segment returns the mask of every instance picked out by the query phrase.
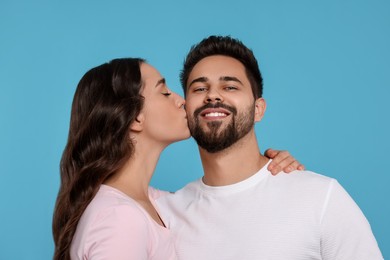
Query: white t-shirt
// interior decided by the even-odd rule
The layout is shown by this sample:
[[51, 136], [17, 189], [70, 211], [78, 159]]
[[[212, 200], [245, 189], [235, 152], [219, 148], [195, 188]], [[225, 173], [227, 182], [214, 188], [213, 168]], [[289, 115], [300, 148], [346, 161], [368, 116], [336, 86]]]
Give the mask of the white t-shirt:
[[[120, 191], [107, 185], [101, 185], [99, 190], [84, 212], [78, 224], [71, 246], [71, 259], [89, 259], [96, 260], [100, 259], [125, 260], [171, 260], [176, 259], [173, 240], [170, 231], [156, 223], [142, 207], [134, 200]], [[149, 191], [150, 197], [154, 199], [162, 194], [157, 190], [150, 188]]]
[[157, 201], [165, 222], [171, 230], [175, 238], [175, 242], [178, 258], [184, 260], [235, 260], [239, 259], [248, 260], [256, 259], [267, 260], [313, 260], [317, 259], [336, 260], [372, 260], [383, 259], [369, 224], [359, 208], [356, 204], [336, 180], [307, 171], [272, 176], [265, 165], [258, 173], [243, 181], [232, 185], [214, 187], [205, 185], [200, 179], [189, 184], [174, 194], [161, 197]]

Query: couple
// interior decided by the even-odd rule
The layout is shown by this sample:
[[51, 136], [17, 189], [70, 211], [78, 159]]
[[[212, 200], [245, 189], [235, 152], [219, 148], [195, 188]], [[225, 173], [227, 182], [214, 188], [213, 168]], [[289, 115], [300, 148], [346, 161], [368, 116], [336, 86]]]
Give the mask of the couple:
[[[207, 259], [383, 259], [368, 222], [358, 207], [340, 185], [333, 179], [305, 171], [288, 175], [283, 173], [273, 177], [270, 171], [304, 169], [287, 153], [280, 153], [272, 160], [260, 154], [253, 125], [262, 119], [266, 106], [262, 93], [262, 79], [257, 62], [251, 51], [239, 41], [230, 37], [210, 36], [193, 47], [187, 56], [180, 76], [186, 100], [169, 90], [158, 71], [141, 59], [118, 59], [94, 68], [85, 74], [78, 85], [73, 101], [68, 142], [61, 161], [61, 185], [54, 214], [53, 229], [55, 244], [55, 259]], [[203, 178], [188, 185], [173, 195], [148, 187], [160, 154], [169, 144], [188, 138], [191, 134], [197, 141], [204, 170]], [[271, 151], [269, 156], [274, 157], [277, 152]]]

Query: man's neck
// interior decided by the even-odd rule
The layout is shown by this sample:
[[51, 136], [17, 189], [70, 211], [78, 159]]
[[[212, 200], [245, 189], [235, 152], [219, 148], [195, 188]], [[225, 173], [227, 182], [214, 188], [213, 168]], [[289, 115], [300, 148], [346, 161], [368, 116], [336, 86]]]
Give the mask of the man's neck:
[[250, 177], [260, 170], [269, 160], [261, 154], [259, 149], [254, 131], [252, 131], [229, 147], [217, 153], [210, 153], [199, 147], [204, 173], [203, 181], [206, 185], [215, 186], [221, 186], [233, 184], [244, 180]]

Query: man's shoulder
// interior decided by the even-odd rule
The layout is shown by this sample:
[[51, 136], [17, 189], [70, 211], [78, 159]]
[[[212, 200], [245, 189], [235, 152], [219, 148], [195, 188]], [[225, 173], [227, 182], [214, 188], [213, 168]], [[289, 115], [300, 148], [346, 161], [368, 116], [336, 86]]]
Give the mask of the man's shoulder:
[[[302, 170], [304, 171], [295, 171], [289, 174], [290, 175], [297, 178], [301, 178], [303, 180], [319, 182], [328, 182], [334, 180], [334, 178], [312, 171], [306, 170]], [[295, 174], [296, 173], [298, 174]]]
[[283, 186], [289, 189], [295, 189], [305, 191], [305, 190], [310, 191], [321, 190], [325, 192], [333, 186], [338, 181], [333, 178], [311, 171], [294, 171], [288, 174], [282, 173], [271, 177], [273, 185], [279, 186]]
[[176, 193], [171, 194], [171, 196], [176, 196], [174, 197], [181, 196], [190, 196], [194, 195], [200, 191], [201, 189], [202, 182], [201, 178], [187, 184], [182, 188], [175, 192]]
[[177, 206], [184, 203], [185, 204], [192, 201], [201, 190], [201, 179], [198, 179], [187, 184], [182, 188], [177, 191], [176, 192], [167, 194], [164, 196], [159, 197], [156, 201], [159, 205], [168, 205]]

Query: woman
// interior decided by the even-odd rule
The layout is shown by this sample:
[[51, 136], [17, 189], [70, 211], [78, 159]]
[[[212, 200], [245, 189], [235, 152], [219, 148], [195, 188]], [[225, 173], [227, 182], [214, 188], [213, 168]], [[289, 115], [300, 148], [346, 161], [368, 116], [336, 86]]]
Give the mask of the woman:
[[[56, 204], [53, 221], [53, 230], [55, 245], [55, 259], [175, 259], [173, 244], [169, 231], [165, 226], [153, 201], [164, 193], [148, 186], [161, 152], [170, 144], [187, 138], [191, 135], [188, 130], [183, 98], [169, 90], [164, 79], [157, 70], [142, 59], [134, 58], [116, 59], [92, 69], [85, 74], [79, 83], [73, 100], [68, 141], [61, 160], [61, 185]], [[273, 162], [283, 160], [280, 166], [290, 166], [292, 156], [282, 153]]]

